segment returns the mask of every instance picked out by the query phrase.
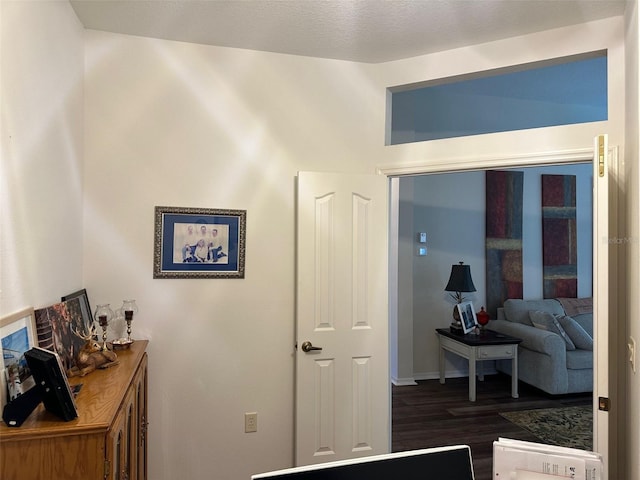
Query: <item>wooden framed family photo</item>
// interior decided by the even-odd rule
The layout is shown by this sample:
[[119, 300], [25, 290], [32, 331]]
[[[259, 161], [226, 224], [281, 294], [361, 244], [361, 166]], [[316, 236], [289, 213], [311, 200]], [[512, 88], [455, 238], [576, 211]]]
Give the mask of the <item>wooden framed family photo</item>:
[[153, 278], [244, 278], [245, 262], [246, 210], [171, 207], [155, 206], [154, 262]]

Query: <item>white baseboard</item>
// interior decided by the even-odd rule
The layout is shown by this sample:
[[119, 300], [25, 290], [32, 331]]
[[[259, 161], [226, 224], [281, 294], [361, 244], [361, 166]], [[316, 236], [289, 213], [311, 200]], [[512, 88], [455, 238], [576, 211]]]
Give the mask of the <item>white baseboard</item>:
[[417, 385], [417, 384], [413, 377], [409, 377], [411, 378], [393, 378], [391, 379], [391, 383], [395, 386], [406, 386]]

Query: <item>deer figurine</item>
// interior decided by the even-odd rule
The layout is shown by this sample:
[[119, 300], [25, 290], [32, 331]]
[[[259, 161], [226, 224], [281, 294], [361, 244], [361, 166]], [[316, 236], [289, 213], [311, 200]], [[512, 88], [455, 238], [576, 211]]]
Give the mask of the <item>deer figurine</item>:
[[74, 334], [85, 341], [85, 343], [76, 356], [76, 365], [67, 371], [68, 377], [79, 376], [84, 376], [92, 372], [97, 368], [106, 368], [118, 364], [117, 356], [114, 352], [107, 350], [103, 350], [99, 343], [93, 339], [97, 332], [94, 324], [88, 334], [84, 335], [76, 330], [72, 328]]

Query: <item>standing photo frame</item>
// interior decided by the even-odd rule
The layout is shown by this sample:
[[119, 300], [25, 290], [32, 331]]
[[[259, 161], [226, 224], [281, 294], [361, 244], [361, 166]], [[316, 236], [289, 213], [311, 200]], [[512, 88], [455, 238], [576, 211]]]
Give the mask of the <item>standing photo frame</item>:
[[67, 301], [75, 298], [79, 299], [83, 320], [86, 327], [87, 332], [90, 330], [94, 322], [93, 315], [90, 305], [86, 289], [82, 289], [67, 295], [61, 297], [61, 301]]
[[24, 355], [27, 351], [37, 345], [34, 308], [29, 307], [0, 319], [0, 339], [2, 350], [0, 358], [0, 407], [4, 407], [6, 403], [25, 393], [35, 384]]
[[246, 212], [242, 210], [173, 207], [155, 206], [154, 265], [153, 278], [244, 278], [245, 264]]
[[74, 298], [35, 310], [35, 320], [37, 336], [37, 346], [55, 352], [59, 355], [65, 371], [72, 369], [76, 365], [77, 356], [87, 341], [83, 337], [88, 333], [83, 315], [79, 297]]
[[469, 333], [479, 326], [472, 302], [464, 302], [457, 304], [458, 314], [459, 314], [464, 334]]

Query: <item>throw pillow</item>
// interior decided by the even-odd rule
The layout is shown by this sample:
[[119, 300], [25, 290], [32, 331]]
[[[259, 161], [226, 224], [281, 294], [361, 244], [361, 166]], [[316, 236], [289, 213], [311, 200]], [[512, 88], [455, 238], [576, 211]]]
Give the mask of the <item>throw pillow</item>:
[[529, 314], [530, 319], [534, 327], [548, 331], [559, 335], [565, 342], [567, 350], [575, 350], [576, 346], [568, 335], [554, 315], [548, 312], [540, 311], [530, 311]]
[[555, 315], [556, 318], [562, 327], [578, 349], [589, 350], [593, 351], [593, 339], [575, 319], [569, 316], [563, 315]]

